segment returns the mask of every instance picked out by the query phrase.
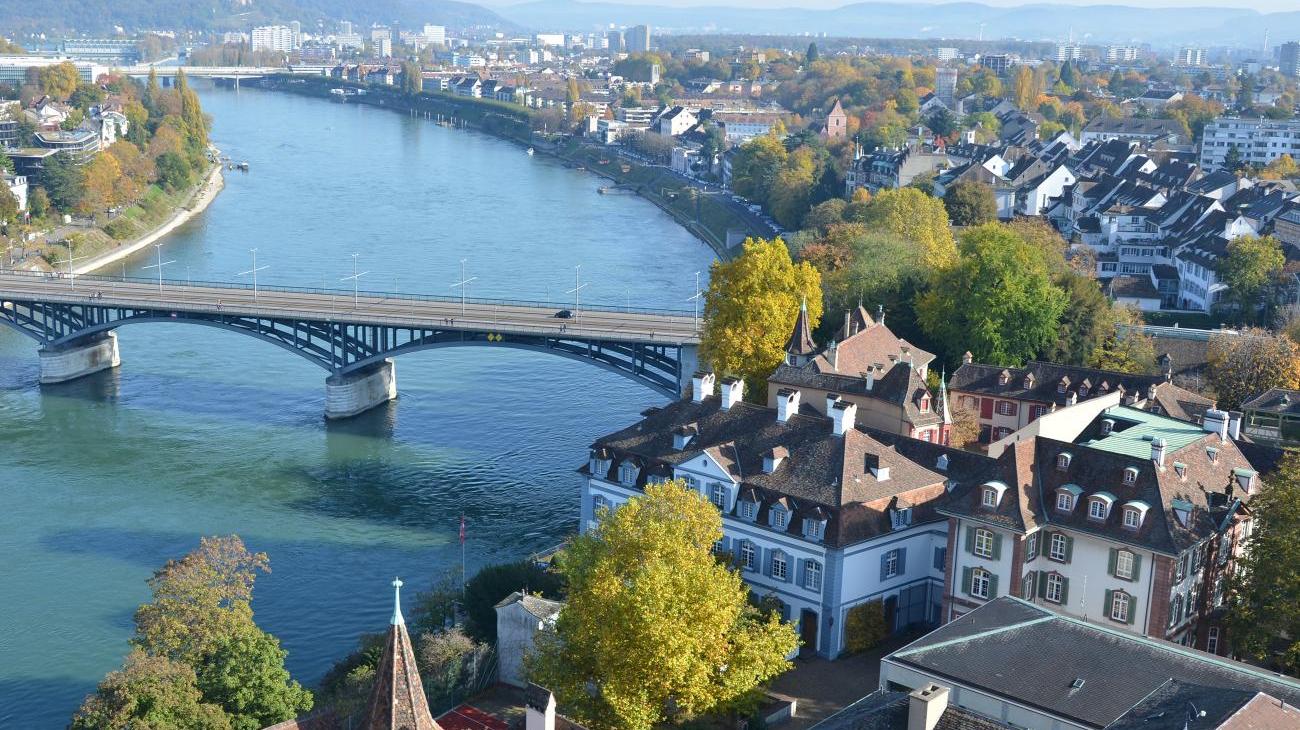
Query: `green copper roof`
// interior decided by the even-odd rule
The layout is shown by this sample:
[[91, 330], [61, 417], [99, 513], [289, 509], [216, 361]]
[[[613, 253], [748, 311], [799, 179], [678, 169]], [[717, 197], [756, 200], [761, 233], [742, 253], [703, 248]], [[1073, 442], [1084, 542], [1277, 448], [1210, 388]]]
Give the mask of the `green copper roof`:
[[1105, 411], [1106, 416], [1115, 420], [1118, 428], [1122, 421], [1131, 425], [1121, 430], [1112, 431], [1109, 435], [1086, 442], [1084, 445], [1105, 451], [1141, 458], [1150, 458], [1152, 441], [1158, 438], [1164, 439], [1169, 455], [1203, 437], [1205, 433], [1199, 425], [1124, 406], [1114, 406]]

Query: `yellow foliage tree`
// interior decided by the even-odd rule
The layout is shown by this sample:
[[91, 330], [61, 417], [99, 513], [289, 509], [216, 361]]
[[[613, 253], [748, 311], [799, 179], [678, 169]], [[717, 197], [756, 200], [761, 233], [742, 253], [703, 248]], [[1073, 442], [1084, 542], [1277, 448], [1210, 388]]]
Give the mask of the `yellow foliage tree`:
[[795, 631], [774, 612], [762, 612], [748, 602], [748, 589], [737, 571], [716, 559], [711, 548], [723, 536], [720, 512], [699, 494], [678, 481], [647, 486], [645, 495], [632, 499], [616, 511], [599, 513], [595, 529], [575, 539], [565, 550], [559, 568], [569, 582], [568, 601], [552, 632], [539, 634], [536, 650], [526, 660], [530, 678], [555, 692], [566, 713], [588, 726], [599, 729], [646, 730], [667, 721], [681, 721], [704, 714], [747, 709], [761, 684], [790, 668], [785, 658], [799, 644]]
[[705, 320], [700, 348], [700, 359], [719, 373], [747, 378], [747, 393], [753, 397], [762, 396], [766, 379], [783, 360], [785, 344], [793, 329], [802, 302], [807, 304], [810, 327], [816, 327], [822, 315], [821, 274], [808, 262], [794, 263], [782, 240], [746, 239], [743, 254], [730, 261], [713, 263], [704, 308]]
[[1219, 408], [1233, 409], [1270, 388], [1296, 389], [1300, 384], [1300, 347], [1287, 336], [1260, 329], [1246, 329], [1239, 335], [1216, 335], [1211, 337], [1207, 352], [1207, 375], [1210, 385], [1217, 397]]
[[913, 188], [903, 188], [894, 190], [884, 190], [871, 199], [864, 212], [863, 221], [868, 228], [908, 239], [922, 250], [924, 264], [930, 269], [941, 269], [953, 263], [957, 257], [957, 247], [952, 235], [947, 212], [942, 201]]
[[85, 215], [94, 215], [116, 205], [119, 199], [119, 187], [122, 176], [122, 171], [116, 157], [110, 154], [100, 154], [84, 167], [80, 199], [76, 207], [78, 213]]
[[70, 62], [63, 62], [41, 68], [38, 72], [39, 84], [42, 92], [60, 101], [66, 101], [76, 89], [81, 80], [79, 72], [74, 64]]

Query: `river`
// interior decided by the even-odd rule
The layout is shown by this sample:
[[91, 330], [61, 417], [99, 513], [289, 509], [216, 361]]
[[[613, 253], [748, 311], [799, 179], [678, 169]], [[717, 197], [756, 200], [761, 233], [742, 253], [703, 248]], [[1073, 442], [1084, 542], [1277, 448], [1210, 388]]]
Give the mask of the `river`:
[[[267, 552], [273, 572], [258, 580], [254, 607], [259, 625], [281, 638], [292, 675], [309, 685], [352, 647], [358, 633], [383, 630], [391, 610], [391, 580], [396, 574], [418, 589], [459, 564], [458, 520], [468, 516], [468, 566], [520, 558], [555, 544], [577, 527], [579, 482], [575, 473], [592, 438], [620, 427], [663, 398], [642, 385], [590, 365], [536, 353], [453, 347], [398, 358], [399, 400], [350, 421], [328, 425], [322, 418], [325, 371], [301, 358], [247, 336], [182, 324], [142, 324], [119, 329], [122, 368], [61, 386], [38, 388], [35, 343], [4, 327], [0, 334], [0, 728], [62, 728], [83, 697], [127, 653], [133, 608], [149, 597], [145, 581], [160, 564], [193, 548], [201, 535], [239, 533], [252, 549]], [[705, 275], [713, 253], [654, 206], [636, 197], [597, 195], [598, 179], [484, 134], [446, 128], [383, 110], [247, 89], [238, 92], [197, 83], [216, 145], [252, 172], [227, 172], [227, 186], [210, 208], [168, 238], [162, 252], [168, 278], [242, 281], [257, 247], [260, 283], [346, 287], [356, 252], [364, 288], [451, 295], [465, 258], [472, 295], [571, 301], [575, 265], [581, 265], [584, 301], [689, 309], [697, 269]], [[154, 276], [152, 250], [126, 262], [128, 274]]]

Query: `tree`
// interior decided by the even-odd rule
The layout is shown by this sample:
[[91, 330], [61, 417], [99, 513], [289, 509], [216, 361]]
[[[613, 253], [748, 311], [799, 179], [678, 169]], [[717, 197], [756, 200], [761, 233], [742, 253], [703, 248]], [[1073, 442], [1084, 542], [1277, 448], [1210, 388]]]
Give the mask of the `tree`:
[[423, 92], [423, 81], [420, 66], [410, 60], [401, 62], [401, 89], [402, 93], [413, 96], [417, 95]]
[[178, 153], [172, 152], [167, 152], [158, 156], [154, 162], [157, 170], [158, 182], [167, 189], [173, 191], [185, 188], [193, 182], [193, 172], [188, 161]]
[[806, 302], [810, 327], [816, 327], [822, 315], [821, 276], [808, 262], [794, 264], [782, 240], [746, 239], [742, 255], [728, 262], [714, 261], [704, 307], [705, 323], [698, 356], [717, 372], [746, 378], [749, 394], [756, 398], [764, 394], [766, 379], [783, 360], [785, 344], [793, 329], [801, 304]]
[[287, 652], [281, 648], [277, 639], [258, 628], [250, 621], [240, 625], [235, 632], [217, 638], [210, 652], [196, 669], [196, 683], [205, 701], [221, 706], [227, 712], [233, 730], [257, 730], [295, 717], [311, 709], [313, 702], [312, 694], [291, 678], [283, 663]]
[[1037, 96], [1034, 86], [1034, 73], [1028, 66], [1019, 66], [1013, 77], [1011, 99], [1016, 106], [1023, 110], [1032, 109]]
[[19, 201], [9, 188], [8, 185], [0, 185], [0, 224], [6, 224], [17, 219], [19, 214]]
[[943, 203], [954, 226], [975, 226], [997, 221], [997, 205], [993, 189], [986, 184], [973, 181], [963, 181], [950, 186], [944, 194]]
[[558, 574], [539, 567], [534, 562], [525, 560], [513, 563], [487, 566], [474, 575], [465, 586], [463, 603], [467, 618], [465, 627], [468, 634], [476, 640], [496, 643], [496, 604], [515, 591], [526, 590], [532, 594], [554, 599], [563, 597], [565, 588], [563, 578]]
[[1285, 336], [1258, 329], [1246, 329], [1239, 335], [1215, 335], [1211, 337], [1207, 351], [1207, 381], [1217, 396], [1220, 409], [1238, 409], [1241, 404], [1271, 388], [1295, 389], [1300, 383], [1300, 346]]
[[861, 222], [871, 229], [901, 237], [911, 242], [921, 250], [924, 264], [929, 268], [939, 268], [950, 264], [958, 255], [949, 225], [948, 214], [943, 202], [912, 188], [894, 190], [885, 190], [876, 195], [864, 209]]
[[1261, 179], [1269, 179], [1273, 180], [1288, 179], [1300, 177], [1300, 167], [1290, 155], [1284, 154], [1266, 165], [1259, 175]]
[[815, 42], [811, 42], [808, 47], [805, 56], [805, 64], [811, 64], [819, 60], [820, 57], [819, 50]]
[[33, 218], [40, 219], [44, 218], [49, 212], [52, 206], [50, 198], [45, 188], [38, 185], [30, 190], [28, 198], [28, 209], [30, 214]]
[[208, 144], [208, 124], [197, 95], [188, 85], [187, 79], [183, 69], [178, 69], [175, 78], [176, 93], [180, 100], [180, 115], [185, 139], [188, 144], [187, 148], [191, 153], [201, 154]]
[[935, 134], [941, 137], [947, 138], [954, 134], [959, 128], [959, 119], [954, 113], [945, 108], [941, 108], [939, 111], [931, 115], [926, 123]]
[[94, 215], [118, 204], [120, 195], [120, 185], [122, 178], [122, 171], [116, 157], [110, 154], [98, 154], [82, 170], [81, 194], [75, 205], [76, 212], [83, 215]]
[[1071, 365], [1084, 365], [1115, 329], [1115, 319], [1112, 315], [1112, 305], [1096, 281], [1090, 277], [1068, 270], [1055, 278], [1055, 283], [1063, 289], [1067, 297], [1067, 304], [1058, 325], [1058, 335], [1043, 353], [1049, 361]]
[[776, 136], [771, 134], [759, 136], [739, 147], [735, 153], [732, 166], [733, 189], [741, 196], [761, 204], [766, 204], [778, 174], [783, 167], [789, 154]]
[[1231, 172], [1238, 172], [1244, 167], [1244, 161], [1242, 155], [1237, 145], [1230, 145], [1228, 150], [1225, 154], [1225, 158], [1223, 164], [1223, 168]]
[[74, 210], [81, 198], [82, 192], [83, 169], [71, 155], [61, 153], [53, 155], [46, 159], [42, 173], [42, 182], [54, 207], [66, 211]]
[[1218, 262], [1217, 279], [1227, 286], [1220, 300], [1220, 309], [1233, 313], [1242, 321], [1250, 322], [1256, 320], [1258, 314], [1271, 314], [1277, 290], [1276, 284], [1286, 261], [1280, 243], [1272, 237], [1243, 236], [1228, 242], [1227, 255]]
[[815, 179], [816, 167], [811, 150], [806, 147], [801, 147], [788, 157], [785, 165], [777, 174], [772, 184], [767, 202], [770, 213], [784, 228], [792, 230], [800, 228], [805, 214], [809, 207], [811, 194]]
[[195, 672], [187, 665], [162, 657], [150, 656], [137, 649], [132, 651], [121, 670], [111, 672], [99, 684], [95, 693], [87, 697], [74, 716], [70, 727], [74, 730], [117, 730], [121, 728], [140, 728], [144, 730], [177, 730], [184, 728], [198, 730], [231, 730], [232, 726], [220, 706], [204, 702], [196, 683]]
[[90, 106], [97, 104], [103, 101], [105, 97], [105, 92], [99, 86], [82, 82], [78, 84], [68, 100], [70, 104], [83, 112], [88, 112]]
[[1250, 501], [1254, 524], [1243, 556], [1237, 559], [1237, 570], [1228, 574], [1229, 609], [1225, 612], [1233, 652], [1258, 661], [1269, 661], [1276, 645], [1284, 644], [1280, 670], [1291, 675], [1300, 674], [1300, 603], [1292, 598], [1300, 594], [1300, 572], [1295, 570], [1296, 561], [1300, 559], [1300, 455], [1287, 451], [1277, 470]]
[[928, 290], [918, 298], [917, 311], [920, 326], [930, 339], [942, 347], [951, 363], [964, 350], [970, 350], [977, 361], [1008, 366], [1017, 366], [1041, 353], [1058, 334], [1058, 322], [1067, 302], [1066, 294], [1051, 283], [1049, 271], [1042, 252], [999, 224], [988, 224], [970, 230], [962, 236], [960, 258], [955, 264], [934, 272]]
[[1092, 367], [1132, 374], [1150, 374], [1157, 365], [1154, 339], [1137, 328], [1143, 323], [1140, 312], [1133, 308], [1123, 307], [1112, 307], [1106, 320], [1105, 336], [1087, 359], [1086, 364]]
[[1059, 76], [1061, 82], [1071, 88], [1076, 88], [1079, 84], [1078, 74], [1072, 61], [1068, 60], [1061, 67]]
[[39, 86], [42, 92], [59, 101], [67, 101], [80, 84], [80, 75], [75, 65], [70, 60], [61, 63], [43, 67], [38, 72]]
[[955, 406], [952, 411], [953, 424], [949, 434], [949, 446], [964, 449], [978, 443], [981, 427], [978, 412], [969, 407], [963, 406]]
[[532, 680], [552, 689], [570, 714], [588, 727], [647, 730], [665, 721], [683, 721], [706, 712], [725, 711], [753, 698], [759, 685], [790, 667], [785, 658], [799, 643], [794, 631], [774, 612], [762, 613], [748, 602], [749, 590], [736, 570], [718, 561], [711, 549], [723, 537], [721, 518], [715, 506], [679, 481], [647, 485], [645, 496], [634, 497], [616, 511], [599, 513], [595, 529], [572, 540], [559, 567], [570, 584], [569, 598], [553, 630], [539, 635], [535, 653], [525, 661]]

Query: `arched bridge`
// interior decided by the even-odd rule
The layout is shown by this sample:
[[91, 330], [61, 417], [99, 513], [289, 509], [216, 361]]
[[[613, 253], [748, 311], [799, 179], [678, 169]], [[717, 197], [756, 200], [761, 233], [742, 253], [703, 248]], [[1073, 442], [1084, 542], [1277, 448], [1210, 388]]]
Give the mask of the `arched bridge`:
[[0, 322], [40, 342], [41, 383], [63, 382], [116, 366], [120, 362], [114, 329], [134, 323], [161, 322], [210, 326], [250, 335], [305, 357], [330, 372], [326, 382], [326, 416], [333, 418], [352, 416], [396, 396], [393, 356], [420, 350], [456, 346], [504, 347], [539, 351], [588, 362], [632, 378], [668, 396], [678, 397], [696, 368], [698, 322], [691, 313], [624, 308], [558, 305], [519, 301], [471, 299], [315, 289], [167, 281], [5, 272], [0, 273]]

